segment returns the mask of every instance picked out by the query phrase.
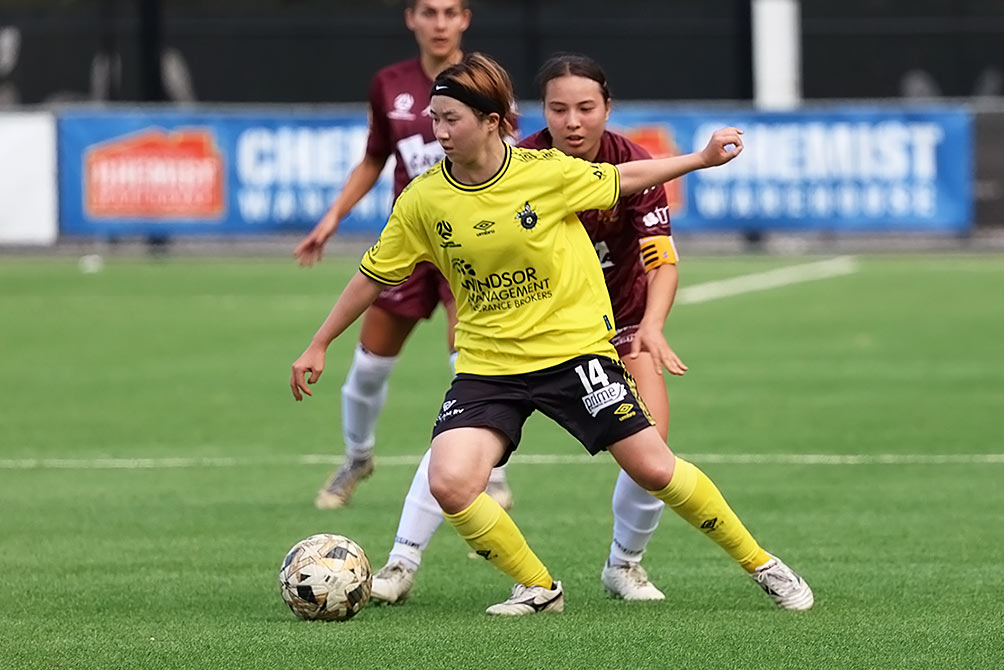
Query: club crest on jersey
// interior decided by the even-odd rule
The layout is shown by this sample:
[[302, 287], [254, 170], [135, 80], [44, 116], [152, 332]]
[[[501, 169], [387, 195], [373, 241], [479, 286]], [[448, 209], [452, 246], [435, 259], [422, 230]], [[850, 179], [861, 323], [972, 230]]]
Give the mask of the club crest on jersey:
[[442, 248], [455, 247], [461, 247], [462, 245], [457, 243], [450, 238], [452, 238], [453, 230], [452, 226], [448, 221], [440, 220], [435, 225], [437, 233], [441, 238], [443, 240], [440, 245]]
[[532, 230], [536, 225], [538, 221], [537, 213], [532, 209], [528, 201], [524, 205], [522, 209], [517, 211], [515, 218], [519, 220], [522, 227], [527, 230]]
[[413, 96], [408, 93], [401, 93], [396, 96], [393, 102], [394, 109], [388, 112], [387, 116], [392, 119], [410, 121], [416, 118], [413, 112], [411, 111], [415, 101]]

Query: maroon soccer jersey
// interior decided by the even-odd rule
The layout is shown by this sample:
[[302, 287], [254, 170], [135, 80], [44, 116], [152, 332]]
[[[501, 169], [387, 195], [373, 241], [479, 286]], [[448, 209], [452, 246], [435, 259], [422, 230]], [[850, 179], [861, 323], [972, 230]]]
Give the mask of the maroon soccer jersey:
[[[412, 179], [427, 170], [444, 156], [441, 146], [434, 138], [429, 108], [432, 82], [421, 67], [420, 60], [416, 58], [390, 65], [378, 71], [372, 81], [369, 95], [370, 113], [370, 130], [366, 150], [367, 154], [384, 161], [393, 154], [396, 158], [394, 177], [394, 195], [395, 199]], [[421, 263], [406, 283], [384, 290], [373, 304], [396, 315], [409, 318], [429, 318], [439, 301], [453, 300], [448, 284], [436, 267], [428, 263]]]
[[[645, 237], [671, 234], [668, 206], [664, 188], [657, 186], [635, 194], [621, 198], [611, 210], [593, 210], [577, 213], [596, 248], [608, 289], [618, 330], [640, 323], [645, 309], [647, 294], [647, 281], [640, 257], [639, 239]], [[606, 130], [602, 136], [595, 161], [616, 164], [652, 157], [645, 149], [624, 137]], [[549, 131], [545, 129], [520, 141], [519, 146], [534, 149], [552, 148], [553, 144]]]
[[433, 134], [431, 118], [429, 114], [430, 93], [432, 82], [422, 68], [418, 58], [390, 65], [378, 71], [373, 79], [369, 95], [370, 115], [370, 129], [366, 153], [384, 161], [393, 154], [397, 162], [394, 174], [394, 191], [395, 199], [410, 181], [440, 160], [445, 155]]

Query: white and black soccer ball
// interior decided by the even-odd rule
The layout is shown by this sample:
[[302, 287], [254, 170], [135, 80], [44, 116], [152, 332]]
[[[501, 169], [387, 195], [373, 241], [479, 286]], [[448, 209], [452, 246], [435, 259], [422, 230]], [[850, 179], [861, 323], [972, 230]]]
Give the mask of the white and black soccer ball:
[[343, 536], [330, 534], [317, 534], [304, 539], [293, 546], [284, 558], [279, 574], [281, 596], [295, 615], [306, 620], [347, 620], [361, 611], [370, 598], [372, 581], [371, 566], [362, 548], [352, 540]]

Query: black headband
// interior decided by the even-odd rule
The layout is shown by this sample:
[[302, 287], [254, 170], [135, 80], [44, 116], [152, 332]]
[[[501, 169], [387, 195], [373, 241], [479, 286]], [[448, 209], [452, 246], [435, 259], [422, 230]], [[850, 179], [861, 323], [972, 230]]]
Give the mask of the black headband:
[[493, 100], [487, 96], [466, 87], [449, 78], [439, 78], [434, 83], [429, 96], [442, 95], [451, 97], [473, 108], [486, 114], [491, 113], [497, 113], [501, 118], [505, 118], [505, 111]]

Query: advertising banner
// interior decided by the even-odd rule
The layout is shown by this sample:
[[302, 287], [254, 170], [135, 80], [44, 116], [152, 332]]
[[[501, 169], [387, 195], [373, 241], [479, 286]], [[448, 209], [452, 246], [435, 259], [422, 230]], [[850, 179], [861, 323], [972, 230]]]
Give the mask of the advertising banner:
[[[972, 222], [972, 116], [964, 109], [834, 108], [783, 113], [714, 110], [686, 111], [628, 105], [614, 107], [608, 126], [644, 146], [656, 157], [701, 150], [716, 128], [731, 125], [744, 129], [744, 153], [727, 166], [699, 171], [666, 186], [674, 230], [695, 232], [769, 230], [961, 232]], [[64, 113], [59, 120], [60, 192], [62, 233], [73, 235], [186, 234], [251, 234], [310, 229], [326, 211], [364, 151], [367, 133], [366, 116], [356, 113], [186, 113], [135, 111]], [[389, 164], [374, 190], [362, 200], [342, 226], [342, 232], [377, 233], [386, 221], [392, 198]], [[526, 106], [520, 125], [523, 133], [530, 134], [545, 125], [538, 106]]]
[[[368, 129], [365, 114], [303, 114], [183, 113], [152, 111], [64, 113], [59, 120], [60, 190], [62, 233], [70, 235], [250, 235], [311, 228], [325, 213], [364, 152]], [[373, 190], [356, 207], [340, 228], [345, 232], [379, 232], [391, 206], [392, 189], [389, 165]]]
[[0, 244], [27, 245], [49, 245], [55, 243], [57, 237], [56, 130], [55, 116], [46, 112], [32, 113], [0, 113], [0, 217]]
[[[743, 130], [744, 151], [727, 166], [698, 171], [666, 186], [674, 230], [699, 232], [708, 231], [774, 230], [959, 232], [969, 228], [972, 220], [972, 116], [963, 109], [833, 108], [786, 113], [706, 110], [692, 112], [666, 111], [654, 106], [613, 108], [608, 127], [629, 137], [657, 157], [702, 150], [716, 128], [732, 125]], [[526, 115], [521, 126], [529, 130], [544, 125], [539, 113]]]

